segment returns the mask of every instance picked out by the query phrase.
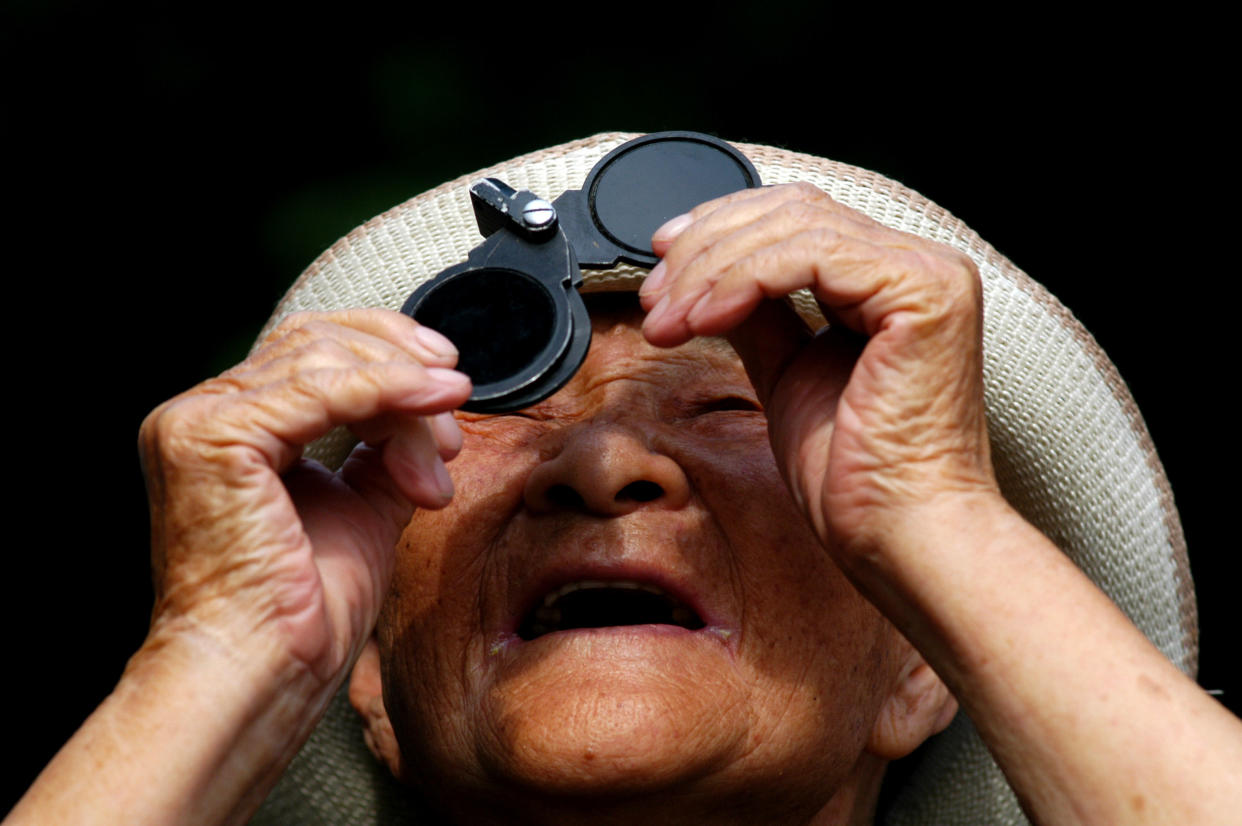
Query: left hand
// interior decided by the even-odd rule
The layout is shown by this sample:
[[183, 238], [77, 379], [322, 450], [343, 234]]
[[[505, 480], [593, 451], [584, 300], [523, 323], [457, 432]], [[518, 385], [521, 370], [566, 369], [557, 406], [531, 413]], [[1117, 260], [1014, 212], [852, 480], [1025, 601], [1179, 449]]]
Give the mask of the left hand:
[[[972, 262], [957, 250], [881, 226], [806, 184], [750, 190], [705, 204], [658, 229], [652, 245], [663, 257], [642, 290], [646, 335], [653, 344], [672, 347], [696, 335], [728, 335], [764, 403], [776, 462], [825, 547], [855, 584], [910, 640], [962, 704], [1034, 822], [1169, 823], [1235, 823], [1242, 794], [1242, 725], [1171, 664], [1077, 567], [1001, 498], [991, 467], [983, 398], [981, 281]], [[812, 337], [779, 297], [809, 287], [834, 328]]]
[[[658, 229], [652, 245], [663, 257], [641, 290], [647, 339], [658, 346], [675, 346], [696, 335], [727, 335], [738, 351], [766, 408], [775, 457], [792, 492], [823, 542], [848, 569], [853, 561], [884, 553], [893, 524], [918, 524], [917, 510], [947, 495], [967, 492], [999, 497], [991, 468], [983, 403], [981, 283], [972, 261], [954, 249], [886, 227], [838, 203], [812, 185], [798, 184], [743, 191], [705, 204]], [[808, 287], [834, 326], [816, 337], [809, 333], [786, 304], [768, 301]]]

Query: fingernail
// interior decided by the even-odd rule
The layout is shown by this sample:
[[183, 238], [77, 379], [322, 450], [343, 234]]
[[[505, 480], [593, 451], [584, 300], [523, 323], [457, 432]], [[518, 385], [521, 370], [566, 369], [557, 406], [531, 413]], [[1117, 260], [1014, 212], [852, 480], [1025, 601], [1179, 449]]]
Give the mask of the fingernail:
[[454, 493], [454, 488], [452, 480], [446, 467], [444, 462], [437, 457], [433, 467], [433, 473], [438, 491], [442, 497], [446, 502], [451, 499]]
[[671, 241], [684, 231], [693, 221], [691, 214], [687, 213], [683, 213], [671, 219], [657, 229], [653, 235], [653, 241]]
[[661, 286], [666, 276], [667, 268], [664, 261], [662, 260], [656, 264], [643, 281], [639, 291], [640, 296], [644, 296], [649, 295], [657, 291]]
[[712, 293], [709, 291], [700, 297], [694, 304], [686, 314], [686, 320], [691, 324], [698, 322], [700, 314], [704, 311], [706, 307], [712, 303]]
[[470, 380], [467, 376], [453, 369], [437, 367], [428, 367], [426, 371], [428, 379], [435, 383], [439, 384], [446, 387], [457, 387], [464, 384], [468, 384]]
[[458, 350], [449, 339], [432, 329], [425, 326], [418, 326], [413, 333], [416, 339], [426, 348], [436, 355], [444, 357], [458, 356]]
[[441, 452], [442, 458], [446, 458], [445, 453], [451, 456], [455, 455], [461, 450], [463, 439], [460, 429], [452, 412], [447, 411], [436, 415], [431, 418], [431, 430]]
[[417, 382], [413, 384], [405, 396], [394, 399], [394, 403], [419, 408], [440, 405], [442, 410], [446, 402], [455, 406], [463, 401], [463, 396], [468, 396], [471, 390], [471, 382], [468, 376], [455, 370], [437, 367], [424, 367], [424, 372]]
[[670, 303], [670, 295], [666, 295], [662, 297], [648, 314], [643, 325], [658, 325], [662, 317], [667, 310]]

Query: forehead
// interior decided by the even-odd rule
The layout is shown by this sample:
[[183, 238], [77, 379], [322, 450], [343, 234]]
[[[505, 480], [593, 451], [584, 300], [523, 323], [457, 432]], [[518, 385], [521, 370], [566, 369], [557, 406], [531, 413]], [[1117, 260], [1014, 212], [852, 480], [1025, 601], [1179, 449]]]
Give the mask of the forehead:
[[650, 345], [642, 335], [642, 325], [645, 315], [634, 293], [613, 293], [583, 296], [591, 318], [593, 332], [591, 346], [586, 360], [571, 384], [584, 380], [622, 376], [629, 372], [645, 372], [653, 370], [677, 381], [687, 381], [686, 373], [713, 380], [745, 376], [739, 357], [724, 337], [697, 337], [678, 347], [660, 348]]
[[[681, 408], [701, 403], [708, 397], [724, 396], [745, 398], [758, 410], [759, 405], [740, 360], [729, 342], [719, 337], [699, 337], [674, 348], [658, 348], [648, 343], [642, 333], [644, 313], [634, 293], [609, 293], [583, 295], [592, 323], [592, 340], [586, 359], [568, 383], [549, 398], [524, 410], [540, 420], [574, 418], [607, 410], [638, 412], [635, 403], [677, 418]], [[494, 414], [458, 412], [457, 417], [466, 423], [492, 419]]]
[[[637, 293], [629, 292], [601, 292], [584, 294], [582, 298], [592, 322], [593, 332], [593, 344], [603, 336], [618, 335], [627, 327], [640, 332], [645, 314], [640, 304]], [[726, 339], [714, 336], [694, 338], [684, 348], [687, 353], [710, 353], [729, 361], [738, 361], [736, 353]], [[666, 349], [662, 352], [680, 352], [684, 347]]]

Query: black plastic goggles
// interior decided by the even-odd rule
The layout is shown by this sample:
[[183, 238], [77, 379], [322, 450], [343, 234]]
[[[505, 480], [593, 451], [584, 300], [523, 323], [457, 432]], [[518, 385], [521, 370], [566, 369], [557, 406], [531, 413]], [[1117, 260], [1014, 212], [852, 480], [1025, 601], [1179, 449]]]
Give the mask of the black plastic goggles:
[[484, 241], [470, 252], [466, 261], [445, 270], [413, 291], [401, 311], [450, 338], [460, 352], [458, 368], [472, 379], [475, 388], [464, 410], [498, 413], [522, 409], [549, 397], [572, 378], [587, 356], [592, 326], [578, 290], [582, 283], [580, 268], [609, 269], [621, 261], [650, 269], [658, 260], [651, 248], [651, 235], [666, 221], [716, 197], [761, 185], [758, 173], [748, 159], [730, 145], [711, 136], [690, 132], [661, 132], [634, 139], [612, 150], [593, 167], [580, 190], [568, 190], [551, 203], [528, 191], [517, 191], [495, 178], [482, 179], [470, 188], [473, 209]]

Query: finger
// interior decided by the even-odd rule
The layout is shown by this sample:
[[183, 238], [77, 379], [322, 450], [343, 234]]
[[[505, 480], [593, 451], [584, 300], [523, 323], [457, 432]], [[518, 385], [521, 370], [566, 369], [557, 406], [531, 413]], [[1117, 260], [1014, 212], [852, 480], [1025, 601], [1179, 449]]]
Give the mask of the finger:
[[[426, 418], [426, 424], [437, 448], [438, 454], [445, 461], [451, 460], [459, 453], [463, 442], [462, 435], [453, 412], [447, 411]], [[412, 417], [395, 413], [381, 416], [351, 425], [350, 428], [360, 441], [374, 447], [381, 446], [403, 428], [410, 426], [406, 420]]]
[[427, 368], [409, 361], [303, 371], [279, 382], [233, 394], [212, 396], [189, 396], [165, 408], [164, 417], [173, 416], [180, 438], [198, 443], [192, 452], [208, 455], [213, 448], [242, 447], [258, 450], [270, 466], [283, 471], [300, 453], [301, 447], [339, 425], [354, 425], [387, 414], [425, 415], [440, 413], [460, 406], [469, 398], [470, 380], [462, 374], [443, 368]]
[[[858, 232], [887, 231], [886, 227], [867, 216], [841, 204], [813, 185], [800, 183], [742, 191], [710, 201], [683, 215], [677, 216], [659, 228], [653, 236], [653, 249], [663, 256], [673, 253], [675, 258], [681, 255], [692, 256], [705, 245], [705, 240], [729, 231], [789, 204], [802, 204], [816, 207], [819, 211], [855, 226]], [[672, 247], [676, 241], [678, 249], [675, 253]]]
[[444, 465], [446, 450], [440, 446], [433, 424], [440, 416], [433, 417], [388, 415], [379, 420], [353, 426], [352, 430], [361, 435], [366, 446], [378, 451], [383, 466], [393, 486], [391, 490], [384, 486], [383, 490], [390, 494], [395, 493], [416, 505], [429, 508], [441, 508], [452, 498], [453, 488], [451, 479]]
[[361, 345], [374, 339], [409, 353], [430, 366], [455, 366], [457, 353], [454, 345], [443, 335], [420, 324], [404, 314], [384, 309], [371, 308], [349, 310], [327, 313], [311, 312], [294, 314], [287, 317], [265, 338], [262, 346], [255, 356], [266, 351], [274, 356], [282, 355], [290, 350], [322, 337], [337, 338]]
[[419, 418], [405, 422], [382, 447], [382, 454], [384, 467], [404, 496], [417, 506], [435, 509], [443, 507], [452, 499], [453, 485], [427, 418]]
[[[742, 321], [766, 297], [778, 297], [808, 287], [831, 315], [857, 332], [874, 335], [887, 315], [903, 309], [915, 312], [933, 312], [938, 285], [935, 277], [925, 277], [926, 259], [914, 250], [894, 249], [840, 233], [828, 227], [816, 227], [774, 243], [738, 244], [754, 250], [714, 271], [700, 276], [666, 295], [645, 319], [644, 330], [651, 342], [663, 347], [679, 344], [694, 335], [719, 335]], [[765, 228], [753, 226], [749, 231], [762, 235]]]
[[823, 510], [813, 505], [821, 501], [823, 479], [827, 473], [841, 398], [867, 341], [841, 325], [830, 325], [819, 330], [798, 354], [770, 373], [766, 380], [774, 382], [765, 405], [773, 454], [794, 498], [807, 512], [818, 530], [823, 530]]
[[460, 451], [463, 445], [463, 436], [453, 412], [445, 412], [436, 415], [430, 419], [431, 432], [439, 449], [439, 454], [443, 460], [447, 461], [455, 457]]
[[[725, 220], [734, 225], [745, 222], [770, 210], [794, 194], [777, 188], [760, 188], [740, 191], [702, 204], [691, 211], [674, 217], [657, 229], [652, 238], [652, 250], [662, 258], [644, 280], [640, 288], [640, 297], [648, 310], [658, 300], [663, 291], [670, 264], [675, 268], [685, 257], [692, 257], [702, 246], [700, 239], [725, 229]], [[681, 240], [682, 255], [667, 260], [674, 242]], [[696, 231], [686, 234], [691, 227]]]
[[[349, 455], [338, 473], [334, 473], [316, 462], [304, 459], [294, 463], [281, 479], [298, 510], [299, 520], [316, 549], [338, 544], [360, 550], [365, 554], [373, 553], [372, 549], [390, 546], [395, 538], [393, 534], [404, 529], [413, 513], [414, 506], [395, 483], [384, 467], [380, 450], [360, 444]], [[356, 494], [372, 513], [381, 516], [379, 521], [362, 517], [360, 512], [349, 512], [360, 504]], [[342, 542], [339, 536], [328, 542], [328, 532], [350, 532], [350, 540]]]
[[[696, 274], [715, 270], [714, 262], [727, 261], [740, 257], [749, 251], [738, 247], [740, 239], [750, 243], [769, 243], [812, 226], [829, 227], [843, 234], [895, 249], [912, 249], [935, 255], [957, 255], [956, 251], [935, 242], [888, 227], [863, 214], [841, 204], [810, 184], [796, 184], [762, 190], [760, 195], [742, 198], [740, 193], [703, 205], [700, 218], [697, 211], [675, 218], [656, 232], [666, 241], [659, 251], [665, 255], [645, 280], [640, 292], [643, 305], [649, 311], [676, 283], [695, 282]], [[766, 237], [742, 232], [749, 224], [763, 224], [769, 231]]]
[[[328, 592], [370, 594], [370, 601], [335, 608], [350, 617], [348, 627], [368, 631], [387, 589], [396, 542], [412, 516], [415, 508], [385, 467], [381, 450], [360, 444], [349, 456], [338, 474], [332, 475], [330, 490], [326, 485], [312, 498], [290, 485], [290, 490], [299, 504], [299, 516], [315, 550], [316, 562], [325, 581], [337, 585]], [[353, 559], [359, 554], [366, 564], [359, 567]], [[361, 609], [365, 615], [351, 615]]]
[[[686, 213], [675, 217], [657, 229], [652, 238], [653, 251], [663, 259], [656, 265], [640, 287], [640, 296], [648, 309], [661, 295], [670, 266], [675, 270], [685, 260], [694, 257], [703, 246], [702, 239], [753, 219], [770, 211], [794, 194], [777, 188], [761, 188], [740, 191], [705, 203]], [[680, 241], [679, 253], [669, 258], [675, 241]]]
[[355, 369], [370, 363], [408, 363], [412, 365], [423, 365], [422, 361], [402, 349], [372, 337], [342, 331], [342, 335], [309, 336], [304, 338], [293, 336], [231, 368], [217, 378], [205, 382], [192, 392], [242, 392], [291, 380], [301, 373], [338, 369], [342, 370]]
[[765, 409], [769, 406], [772, 390], [780, 380], [787, 366], [812, 338], [811, 333], [794, 310], [784, 300], [763, 301], [748, 318], [728, 333], [727, 338], [741, 359], [749, 378]]
[[[853, 211], [833, 199], [822, 190], [810, 183], [795, 183], [744, 189], [703, 203], [684, 215], [676, 216], [657, 229], [653, 236], [653, 245], [667, 246], [686, 229], [710, 215], [733, 208], [755, 213], [765, 211], [770, 205], [792, 199], [820, 202], [828, 209], [849, 213]], [[870, 220], [858, 213], [854, 213], [866, 220]]]

